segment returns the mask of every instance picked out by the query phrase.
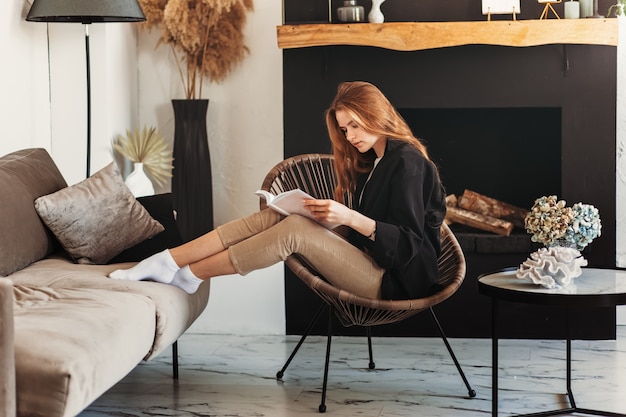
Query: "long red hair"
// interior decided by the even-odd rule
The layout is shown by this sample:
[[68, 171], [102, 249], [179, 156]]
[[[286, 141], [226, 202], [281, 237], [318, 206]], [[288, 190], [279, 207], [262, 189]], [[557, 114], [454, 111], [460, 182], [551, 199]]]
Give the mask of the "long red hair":
[[336, 111], [346, 111], [356, 123], [367, 132], [373, 134], [404, 141], [411, 144], [430, 160], [426, 148], [422, 142], [414, 136], [411, 130], [406, 122], [382, 92], [371, 83], [359, 81], [353, 82], [343, 82], [338, 87], [337, 93], [325, 115], [327, 127], [332, 144], [338, 182], [335, 192], [335, 197], [338, 201], [342, 201], [345, 194], [354, 192], [356, 188], [356, 179], [360, 173], [371, 171], [376, 154], [372, 151], [361, 153], [345, 139], [345, 135], [338, 125], [336, 118]]

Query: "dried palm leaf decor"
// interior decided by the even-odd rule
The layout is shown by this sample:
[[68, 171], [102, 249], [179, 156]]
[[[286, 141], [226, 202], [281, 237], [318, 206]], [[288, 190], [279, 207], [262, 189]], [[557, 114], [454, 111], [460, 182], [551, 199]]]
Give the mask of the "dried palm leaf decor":
[[202, 98], [202, 83], [204, 77], [218, 83], [224, 80], [238, 63], [243, 60], [248, 50], [244, 43], [243, 28], [246, 22], [246, 13], [253, 10], [253, 0], [138, 0], [147, 19], [140, 27], [149, 30], [159, 26], [161, 33], [157, 46], [163, 44], [170, 45], [174, 53], [185, 92], [185, 99]]
[[119, 135], [113, 142], [113, 148], [123, 156], [134, 163], [142, 163], [149, 176], [159, 185], [164, 185], [168, 178], [172, 177], [172, 153], [164, 139], [159, 133], [155, 127], [148, 128], [144, 126], [144, 129], [127, 130], [126, 136]]

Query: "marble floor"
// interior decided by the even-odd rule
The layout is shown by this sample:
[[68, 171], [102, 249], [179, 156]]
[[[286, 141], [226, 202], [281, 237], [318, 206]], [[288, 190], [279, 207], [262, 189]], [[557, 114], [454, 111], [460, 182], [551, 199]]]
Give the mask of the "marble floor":
[[[318, 415], [326, 344], [324, 337], [309, 337], [280, 382], [274, 377], [299, 339], [291, 336], [237, 336], [202, 334], [186, 334], [179, 341], [180, 376], [177, 381], [171, 378], [171, 352], [142, 364], [83, 412], [79, 417], [130, 416], [197, 416], [294, 417]], [[491, 341], [487, 339], [449, 339], [453, 349], [477, 395], [470, 398], [441, 340], [436, 338], [374, 338], [375, 370], [368, 370], [366, 338], [333, 337], [326, 415], [351, 417], [486, 416], [491, 415]], [[499, 416], [550, 410], [565, 406], [565, 341], [504, 340], [500, 342]], [[619, 326], [617, 341], [573, 341], [572, 346], [572, 386], [577, 406], [626, 414], [626, 328]]]

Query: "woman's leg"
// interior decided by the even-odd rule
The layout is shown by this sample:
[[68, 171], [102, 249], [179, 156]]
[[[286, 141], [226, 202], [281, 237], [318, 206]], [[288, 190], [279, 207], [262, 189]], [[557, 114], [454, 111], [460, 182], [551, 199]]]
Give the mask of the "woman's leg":
[[193, 263], [177, 271], [171, 285], [175, 285], [192, 294], [204, 280], [217, 276], [235, 274], [245, 275], [251, 271], [264, 268], [285, 260], [289, 256], [296, 253], [305, 258], [308, 263], [337, 287], [361, 296], [380, 299], [382, 278], [385, 271], [377, 265], [373, 259], [341, 237], [313, 221], [293, 214], [264, 231], [232, 245], [227, 250]]
[[[244, 275], [254, 270], [264, 268], [284, 260], [296, 252], [335, 286], [358, 295], [373, 298], [380, 298], [382, 277], [385, 271], [377, 265], [372, 258], [336, 234], [313, 221], [297, 215], [292, 215], [270, 228], [228, 248], [228, 252], [232, 266], [237, 273]], [[214, 266], [207, 263], [212, 261], [209, 258], [191, 266], [193, 270], [212, 276]]]
[[[217, 227], [216, 229], [180, 246], [160, 252], [140, 262], [132, 268], [123, 270], [115, 270], [108, 276], [115, 279], [138, 281], [148, 279], [163, 283], [171, 283], [175, 275], [180, 268], [223, 252], [223, 257], [215, 260], [223, 260], [224, 255], [227, 259], [225, 249], [229, 246], [264, 230], [279, 222], [284, 217], [272, 210], [267, 209]], [[217, 265], [211, 266], [217, 269]], [[218, 266], [223, 270], [224, 266]]]
[[189, 242], [169, 250], [176, 263], [180, 266], [185, 266], [209, 257], [223, 251], [230, 246], [240, 241], [244, 240], [269, 228], [282, 220], [283, 216], [271, 209], [267, 209], [252, 214], [246, 217], [234, 220], [218, 227], [210, 232]]
[[[296, 253], [302, 256], [323, 275], [336, 286], [358, 295], [373, 298], [380, 298], [380, 287], [384, 271], [367, 255], [336, 234], [313, 221], [297, 215], [290, 216], [281, 221], [283, 217], [270, 210], [265, 210], [251, 216], [231, 222], [200, 238], [167, 252], [176, 265], [182, 266], [182, 262], [189, 262], [185, 267], [176, 269], [167, 283], [178, 286], [189, 293], [195, 292], [202, 281], [212, 277], [237, 273], [244, 275], [254, 270], [264, 268], [285, 260], [289, 256]], [[123, 272], [144, 268], [143, 275], [151, 269], [150, 275], [138, 279], [155, 279], [162, 271], [156, 271], [149, 265], [150, 257], [132, 268]], [[152, 262], [161, 268], [161, 262]], [[133, 277], [141, 275], [137, 272]]]

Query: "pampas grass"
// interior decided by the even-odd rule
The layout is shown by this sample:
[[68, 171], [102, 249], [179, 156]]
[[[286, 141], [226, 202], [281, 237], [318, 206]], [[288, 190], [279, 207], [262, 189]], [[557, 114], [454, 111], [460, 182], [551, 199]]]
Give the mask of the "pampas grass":
[[139, 0], [147, 20], [141, 27], [150, 30], [159, 26], [161, 33], [157, 46], [163, 44], [169, 45], [173, 50], [187, 99], [202, 98], [202, 82], [205, 77], [214, 82], [223, 82], [236, 65], [243, 60], [248, 50], [244, 43], [243, 30], [246, 20], [246, 12], [253, 11], [253, 0]]
[[172, 176], [172, 163], [173, 159], [166, 143], [155, 127], [148, 128], [144, 127], [143, 129], [127, 130], [126, 136], [119, 135], [113, 142], [113, 148], [123, 156], [132, 162], [139, 163], [143, 163], [144, 168], [149, 176], [159, 185], [165, 184], [166, 180]]

